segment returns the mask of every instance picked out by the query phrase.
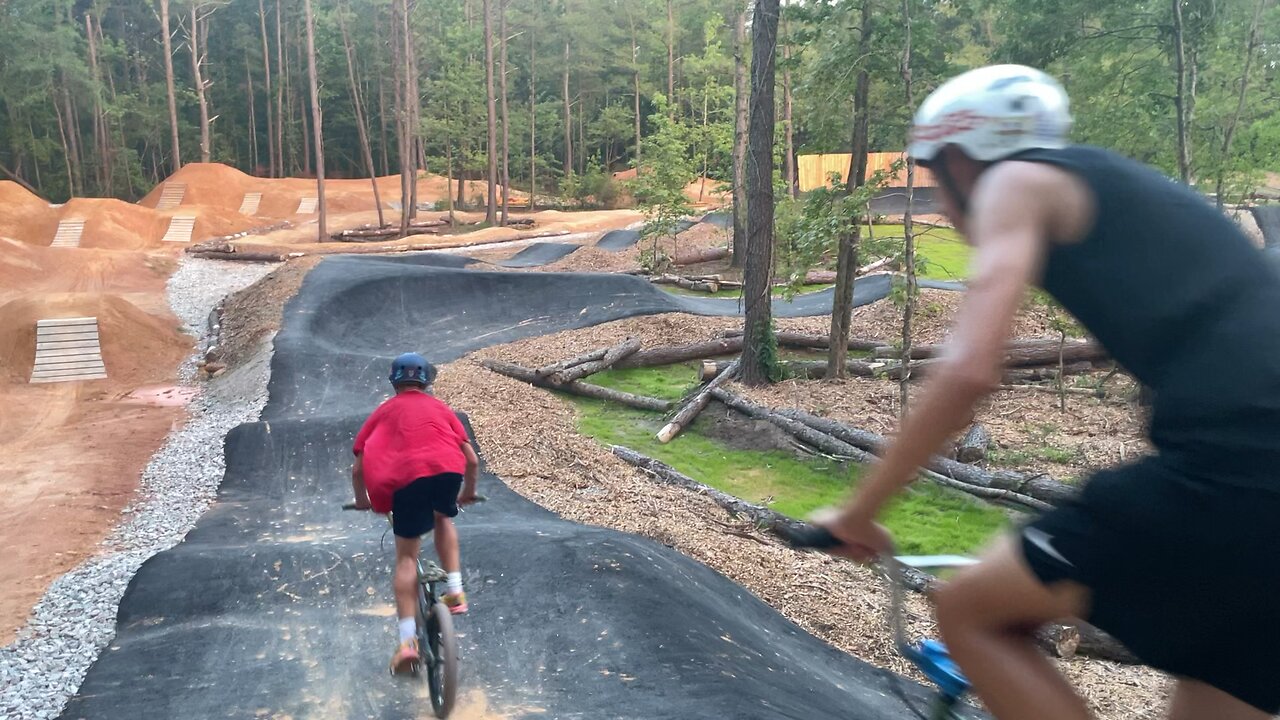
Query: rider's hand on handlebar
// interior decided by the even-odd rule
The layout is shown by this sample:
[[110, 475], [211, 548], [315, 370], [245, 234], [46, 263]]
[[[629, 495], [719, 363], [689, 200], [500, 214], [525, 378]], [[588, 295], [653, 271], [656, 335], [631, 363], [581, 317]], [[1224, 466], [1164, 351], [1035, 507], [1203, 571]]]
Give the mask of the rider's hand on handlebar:
[[814, 524], [819, 525], [844, 543], [823, 550], [829, 554], [849, 558], [862, 563], [874, 562], [878, 557], [891, 555], [893, 546], [892, 538], [886, 528], [871, 520], [866, 520], [832, 509], [816, 511], [812, 518]]
[[355, 502], [349, 506], [351, 509], [365, 511], [372, 510], [372, 506], [367, 497], [357, 498]]
[[463, 488], [457, 498], [457, 503], [460, 507], [473, 504], [479, 501], [479, 498], [474, 488], [470, 489]]

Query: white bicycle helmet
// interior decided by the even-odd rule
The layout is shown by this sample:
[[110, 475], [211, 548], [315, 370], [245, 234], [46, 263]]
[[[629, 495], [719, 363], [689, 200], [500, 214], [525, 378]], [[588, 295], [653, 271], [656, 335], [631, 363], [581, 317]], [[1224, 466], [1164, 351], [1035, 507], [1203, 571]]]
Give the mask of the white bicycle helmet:
[[908, 152], [912, 158], [926, 163], [934, 159], [944, 145], [956, 145], [970, 158], [983, 162], [994, 161], [1028, 149], [1059, 149], [1067, 146], [1067, 136], [1072, 125], [1067, 94], [1059, 82], [1044, 72], [1026, 66], [1006, 64], [984, 67], [966, 72], [946, 82], [926, 98], [915, 115]]

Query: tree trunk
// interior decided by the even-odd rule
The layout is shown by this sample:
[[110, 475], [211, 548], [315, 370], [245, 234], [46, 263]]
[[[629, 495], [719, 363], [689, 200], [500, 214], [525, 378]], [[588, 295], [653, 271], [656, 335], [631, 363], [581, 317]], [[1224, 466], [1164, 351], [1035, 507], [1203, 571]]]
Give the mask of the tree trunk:
[[[900, 414], [905, 417], [909, 404], [909, 394], [908, 385], [911, 373], [910, 363], [912, 340], [912, 326], [917, 290], [914, 239], [912, 221], [915, 169], [915, 161], [908, 157], [906, 167], [906, 204], [903, 217], [904, 235], [904, 270], [906, 293], [903, 311], [901, 361], [903, 370], [899, 383]], [[911, 65], [911, 31], [910, 0], [903, 0], [902, 8], [905, 35], [903, 48], [902, 73], [906, 108], [914, 108], [913, 81]]]
[[1190, 150], [1188, 144], [1188, 99], [1186, 95], [1186, 71], [1183, 16], [1181, 7], [1183, 0], [1171, 0], [1173, 15], [1173, 34], [1176, 80], [1176, 93], [1174, 101], [1176, 116], [1176, 145], [1179, 174], [1183, 184], [1190, 184]]
[[318, 94], [318, 85], [314, 36], [314, 23], [311, 0], [304, 0], [304, 7], [306, 18], [306, 28], [309, 82], [311, 95], [312, 127], [314, 134], [315, 162], [317, 185], [319, 242], [328, 241], [326, 218], [325, 174], [322, 113], [321, 104]]
[[732, 256], [731, 267], [742, 267], [746, 254], [746, 214], [748, 209], [745, 165], [747, 145], [747, 115], [748, 93], [744, 55], [746, 40], [746, 8], [735, 6], [734, 46], [734, 80], [735, 100], [733, 162]]
[[263, 61], [267, 118], [267, 138], [269, 161], [268, 176], [277, 178], [277, 154], [276, 141], [274, 133], [274, 112], [272, 106], [272, 83], [269, 42], [268, 41], [264, 0], [259, 0], [260, 33], [263, 51]]
[[[847, 353], [845, 340], [849, 335], [861, 229], [860, 217], [855, 216], [851, 227], [840, 235], [837, 265], [837, 279], [834, 292], [831, 332], [832, 341], [828, 357], [828, 377], [843, 377]], [[845, 190], [847, 195], [865, 183], [866, 160], [869, 126], [869, 93], [870, 79], [866, 64], [869, 57], [872, 34], [870, 0], [864, 0], [862, 5], [858, 56], [864, 60], [858, 74], [854, 102], [854, 127], [851, 151], [850, 169]]]
[[699, 389], [677, 412], [674, 416], [657, 434], [657, 439], [662, 443], [668, 443], [695, 419], [711, 400], [713, 391], [722, 384], [736, 376], [739, 370], [741, 358], [731, 363]]
[[356, 121], [358, 136], [367, 171], [369, 172], [378, 219], [379, 228], [385, 224], [376, 173], [366, 123], [364, 106], [355, 70], [354, 53], [345, 21], [346, 6], [339, 9], [339, 25], [347, 63], [349, 84]]
[[510, 179], [509, 161], [510, 157], [510, 122], [508, 108], [507, 73], [507, 52], [508, 48], [507, 29], [507, 8], [508, 0], [500, 0], [499, 8], [500, 16], [500, 59], [499, 89], [501, 96], [502, 141], [501, 177], [502, 191], [503, 195], [501, 213], [501, 224], [505, 226], [509, 219]]
[[94, 131], [98, 174], [97, 179], [99, 191], [110, 195], [114, 194], [111, 187], [112, 174], [111, 163], [110, 134], [103, 109], [101, 92], [103, 84], [98, 61], [97, 44], [92, 15], [86, 12], [85, 23], [91, 74], [94, 83], [93, 94]]
[[190, 51], [194, 85], [199, 109], [200, 127], [200, 155], [202, 164], [210, 162], [210, 125], [207, 95], [207, 85], [203, 77], [202, 68], [204, 63], [202, 42], [206, 35], [202, 34], [201, 27], [202, 23], [201, 12], [203, 5], [199, 2], [192, 2], [190, 24], [188, 31], [188, 43]]
[[637, 36], [634, 15], [630, 10], [628, 13], [631, 35], [633, 74], [633, 89], [634, 107], [633, 111], [635, 140], [634, 153], [634, 164], [638, 174], [642, 158], [641, 111], [640, 70]]
[[667, 0], [666, 4], [667, 16], [667, 52], [668, 56], [667, 71], [667, 96], [671, 115], [674, 119], [676, 113], [676, 101], [674, 93], [674, 37], [675, 27], [673, 7], [673, 0]]
[[52, 102], [59, 130], [61, 143], [63, 151], [68, 193], [72, 197], [76, 196], [75, 189], [75, 177], [72, 166], [72, 155], [68, 140], [68, 129], [63, 117], [63, 111], [56, 99]]
[[571, 107], [569, 89], [570, 55], [570, 45], [567, 39], [564, 44], [564, 61], [562, 82], [563, 88], [564, 132], [564, 143], [562, 172], [566, 177], [573, 172], [572, 127]]
[[397, 104], [399, 162], [401, 183], [401, 219], [400, 224], [402, 232], [407, 232], [412, 216], [412, 185], [416, 183], [416, 173], [413, 167], [414, 157], [411, 129], [411, 112], [409, 108], [411, 89], [410, 25], [408, 0], [400, 0], [397, 6], [399, 30], [396, 46], [399, 57], [396, 64], [399, 69], [396, 86]]
[[529, 128], [530, 146], [529, 162], [530, 174], [529, 185], [530, 189], [529, 202], [530, 213], [536, 210], [536, 119], [536, 29], [530, 27], [530, 78], [529, 82], [530, 124]]
[[[794, 141], [793, 105], [790, 60], [791, 62], [791, 47], [788, 41], [783, 44], [784, 61], [783, 80], [784, 103], [783, 101], [785, 144], [785, 179], [790, 197], [797, 200], [799, 196], [798, 182], [796, 174], [796, 161]], [[784, 23], [784, 31], [789, 41], [789, 27]]]
[[161, 20], [168, 107], [171, 133], [172, 172], [177, 173], [182, 166], [178, 123], [176, 105], [176, 92], [172, 56], [171, 29], [169, 13], [169, 0], [159, 0]]
[[1220, 211], [1223, 207], [1224, 201], [1223, 196], [1227, 161], [1231, 154], [1231, 149], [1235, 132], [1244, 109], [1249, 81], [1249, 76], [1254, 54], [1259, 42], [1258, 36], [1260, 19], [1267, 0], [1258, 0], [1252, 18], [1246, 38], [1244, 63], [1240, 76], [1237, 104], [1231, 117], [1226, 126], [1217, 174], [1215, 190], [1216, 206]]
[[773, 229], [774, 199], [773, 192], [775, 109], [774, 104], [776, 38], [779, 16], [779, 0], [757, 0], [753, 20], [753, 51], [749, 121], [747, 179], [748, 187], [747, 252], [744, 267], [744, 293], [745, 315], [742, 381], [749, 385], [768, 384], [776, 359], [772, 324], [771, 291], [773, 268]]
[[496, 123], [497, 113], [495, 100], [493, 30], [491, 0], [483, 0], [484, 54], [487, 109], [487, 163], [488, 167], [485, 223], [492, 225], [497, 223], [496, 188], [498, 180], [498, 156]]
[[70, 160], [72, 172], [72, 191], [74, 195], [82, 196], [84, 192], [82, 156], [80, 148], [80, 131], [77, 116], [72, 106], [70, 92], [66, 85], [65, 73], [62, 77], [63, 83], [62, 92], [65, 116], [66, 132], [70, 153]]
[[600, 357], [582, 361], [549, 373], [537, 372], [539, 376], [552, 385], [558, 386], [566, 384], [611, 367], [621, 360], [639, 351], [641, 344], [640, 338], [629, 338], [623, 342], [605, 349]]
[[406, 90], [408, 106], [408, 154], [411, 170], [409, 184], [409, 201], [407, 207], [410, 221], [416, 218], [418, 213], [418, 174], [424, 163], [421, 135], [421, 112], [418, 58], [416, 51], [416, 39], [410, 28], [412, 13], [416, 6], [416, 0], [406, 0], [405, 57], [408, 84]]
[[248, 117], [249, 125], [248, 132], [250, 148], [252, 173], [256, 174], [259, 163], [259, 154], [257, 134], [255, 99], [250, 65], [248, 55], [245, 57], [246, 73], [246, 98], [248, 102]]
[[275, 114], [276, 126], [274, 131], [276, 135], [277, 162], [276, 177], [283, 177], [286, 173], [284, 155], [285, 151], [284, 138], [284, 93], [287, 80], [287, 73], [284, 62], [283, 39], [283, 32], [281, 20], [281, 5], [284, 0], [276, 0], [275, 11], [276, 31], [277, 71], [282, 73], [282, 80], [276, 84], [276, 110]]

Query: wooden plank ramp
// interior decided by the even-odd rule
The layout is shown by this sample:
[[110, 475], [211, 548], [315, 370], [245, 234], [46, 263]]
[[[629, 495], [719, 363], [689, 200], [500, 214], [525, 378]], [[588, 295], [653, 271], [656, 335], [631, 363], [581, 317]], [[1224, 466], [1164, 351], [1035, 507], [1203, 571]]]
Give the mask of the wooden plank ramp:
[[243, 215], [252, 216], [257, 214], [262, 197], [262, 192], [250, 192], [245, 194], [238, 212]]
[[186, 184], [169, 182], [164, 184], [161, 196], [157, 203], [156, 210], [164, 210], [176, 208], [181, 204], [185, 196]]
[[318, 198], [314, 197], [303, 197], [300, 201], [296, 214], [309, 214], [316, 213], [318, 209]]
[[50, 247], [62, 247], [66, 248], [79, 247], [82, 234], [84, 229], [85, 223], [85, 219], [66, 219], [60, 220], [53, 240]]
[[176, 216], [171, 219], [170, 225], [162, 239], [163, 242], [181, 242], [186, 243], [191, 241], [193, 231], [196, 218], [193, 216]]
[[98, 322], [96, 317], [47, 319], [37, 321], [36, 352], [30, 383], [64, 382], [103, 379], [107, 376], [101, 353]]

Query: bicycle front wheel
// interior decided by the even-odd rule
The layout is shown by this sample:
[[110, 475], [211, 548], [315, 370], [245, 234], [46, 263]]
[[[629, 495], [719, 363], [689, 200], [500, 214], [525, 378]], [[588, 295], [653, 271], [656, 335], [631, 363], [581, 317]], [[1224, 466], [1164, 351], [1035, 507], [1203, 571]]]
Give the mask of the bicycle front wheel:
[[458, 686], [458, 658], [457, 641], [453, 626], [451, 613], [442, 602], [433, 602], [426, 613], [425, 622], [419, 627], [425, 627], [425, 645], [430, 651], [430, 663], [427, 668], [427, 679], [434, 713], [437, 718], [447, 718], [456, 701]]

